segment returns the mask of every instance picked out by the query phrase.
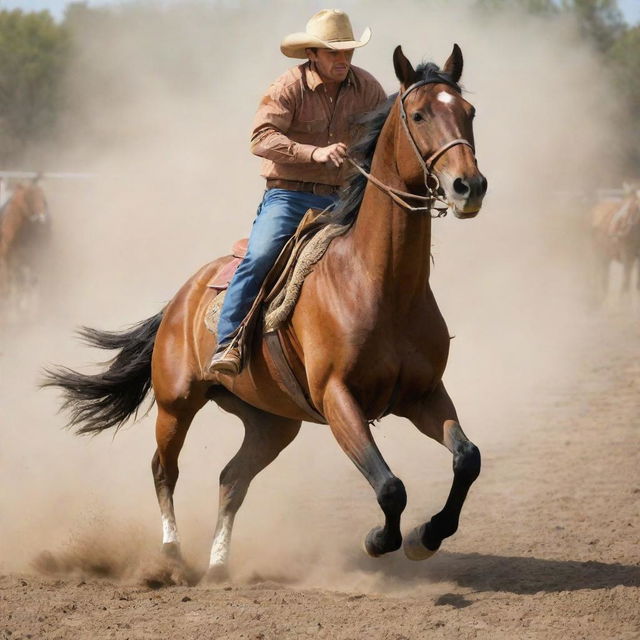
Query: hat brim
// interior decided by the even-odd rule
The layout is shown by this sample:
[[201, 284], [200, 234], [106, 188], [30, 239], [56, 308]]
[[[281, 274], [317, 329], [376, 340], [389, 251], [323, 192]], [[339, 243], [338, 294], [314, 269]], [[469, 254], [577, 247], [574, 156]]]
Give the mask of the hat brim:
[[328, 42], [312, 36], [305, 32], [291, 34], [285, 37], [282, 41], [280, 47], [281, 51], [286, 57], [307, 59], [306, 48], [324, 48], [336, 50], [348, 50], [358, 48], [364, 46], [369, 42], [371, 35], [371, 30], [367, 27], [362, 34], [359, 40], [339, 41]]

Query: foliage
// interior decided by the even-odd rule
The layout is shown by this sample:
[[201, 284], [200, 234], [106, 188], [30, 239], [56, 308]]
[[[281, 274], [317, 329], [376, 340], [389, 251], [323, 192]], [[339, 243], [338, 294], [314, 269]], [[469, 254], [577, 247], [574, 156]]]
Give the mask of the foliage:
[[[141, 39], [153, 37], [155, 21], [167, 21], [168, 17], [144, 5], [89, 7], [86, 2], [76, 2], [69, 5], [63, 23], [56, 23], [48, 12], [0, 11], [0, 163], [19, 162], [27, 150], [54, 136], [58, 124], [72, 117], [75, 125], [83, 117], [76, 107], [72, 115], [65, 100], [70, 104], [76, 97], [68, 76], [83, 76], [84, 103], [91, 96], [98, 101], [118, 95], [126, 103], [127, 81], [118, 74], [95, 71], [95, 57], [104, 55], [105, 43], [122, 37], [121, 25], [141, 24], [137, 32]], [[626, 25], [616, 0], [473, 0], [478, 12], [522, 11], [549, 19], [573, 16], [583, 36], [605, 60], [620, 94], [626, 101], [632, 123], [640, 121], [640, 25]], [[189, 58], [191, 52], [182, 50], [172, 40], [172, 46], [160, 49], [154, 58], [154, 65], [180, 71], [167, 75], [178, 82], [195, 72]], [[623, 142], [629, 146], [629, 158], [636, 163], [640, 162], [640, 128], [628, 126], [630, 133]], [[128, 64], [126, 57], [127, 46], [122, 46], [124, 52], [113, 64]], [[224, 16], [224, 20], [235, 19], [232, 11]], [[179, 92], [183, 88], [177, 84], [170, 89]], [[220, 14], [225, 8], [217, 5], [215, 11]]]
[[565, 11], [573, 13], [577, 20], [583, 35], [594, 43], [601, 52], [607, 52], [625, 30], [625, 24], [622, 14], [619, 9], [616, 0], [563, 0], [562, 5]]
[[61, 106], [61, 81], [69, 59], [69, 35], [65, 26], [57, 24], [47, 12], [25, 13], [20, 10], [9, 11], [3, 10], [0, 14], [0, 162], [22, 156], [27, 146], [46, 137], [54, 125]]
[[626, 100], [629, 113], [629, 126], [627, 130], [626, 142], [630, 159], [629, 165], [635, 168], [633, 175], [640, 175], [640, 129], [637, 125], [640, 120], [640, 25], [627, 29], [612, 45], [606, 54], [611, 68], [615, 74], [616, 84], [621, 94]]
[[558, 13], [559, 9], [553, 0], [476, 0], [475, 4], [480, 10], [501, 11], [512, 9], [522, 10], [532, 14], [549, 15]]

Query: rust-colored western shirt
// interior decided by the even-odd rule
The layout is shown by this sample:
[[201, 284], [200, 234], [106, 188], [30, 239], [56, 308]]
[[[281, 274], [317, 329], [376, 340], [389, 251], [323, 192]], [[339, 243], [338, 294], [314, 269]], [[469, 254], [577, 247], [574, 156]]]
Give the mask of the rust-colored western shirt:
[[287, 71], [272, 84], [261, 102], [256, 115], [251, 140], [251, 152], [263, 158], [261, 175], [268, 179], [273, 178], [326, 184], [340, 186], [352, 170], [346, 162], [338, 169], [331, 163], [318, 163], [311, 160], [311, 154], [317, 148], [340, 142], [345, 143], [349, 147], [354, 141], [353, 135], [358, 128], [353, 125], [359, 116], [372, 110], [388, 97], [372, 74], [352, 65], [348, 75], [341, 87], [333, 105], [326, 93], [323, 81], [309, 61]]

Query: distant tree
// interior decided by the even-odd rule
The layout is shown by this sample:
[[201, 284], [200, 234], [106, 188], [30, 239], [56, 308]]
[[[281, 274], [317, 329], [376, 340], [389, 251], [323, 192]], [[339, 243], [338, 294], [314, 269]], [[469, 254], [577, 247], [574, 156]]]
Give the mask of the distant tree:
[[475, 6], [480, 9], [498, 11], [519, 9], [534, 15], [559, 15], [568, 13], [573, 15], [577, 21], [583, 35], [595, 44], [598, 49], [603, 52], [607, 51], [626, 28], [623, 15], [618, 6], [617, 0], [475, 0]]
[[555, 14], [559, 12], [559, 8], [553, 0], [476, 0], [475, 6], [480, 9], [499, 11], [510, 9], [516, 9], [523, 10], [532, 14]]
[[65, 71], [69, 55], [69, 38], [66, 29], [55, 22], [48, 12], [25, 13], [20, 10], [9, 11], [1, 10], [0, 15], [0, 161], [6, 163], [19, 158], [31, 144], [37, 142], [47, 135], [55, 123], [61, 104], [61, 79]]
[[613, 43], [607, 54], [607, 58], [621, 96], [626, 99], [629, 115], [629, 121], [626, 126], [623, 139], [628, 146], [631, 166], [636, 168], [632, 171], [640, 178], [640, 128], [638, 124], [640, 120], [640, 26], [628, 29]]
[[583, 35], [595, 44], [599, 51], [604, 52], [608, 51], [618, 38], [624, 33], [626, 26], [623, 15], [618, 6], [617, 0], [562, 0], [563, 9], [574, 14]]

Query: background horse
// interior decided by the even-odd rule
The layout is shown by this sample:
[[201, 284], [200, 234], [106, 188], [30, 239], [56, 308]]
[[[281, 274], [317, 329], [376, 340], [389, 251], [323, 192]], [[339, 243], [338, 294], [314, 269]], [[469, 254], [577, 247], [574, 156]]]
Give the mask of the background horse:
[[458, 218], [472, 218], [479, 212], [487, 186], [475, 159], [472, 124], [474, 109], [461, 94], [462, 53], [456, 44], [442, 70], [430, 63], [414, 69], [398, 46], [393, 59], [401, 91], [368, 119], [367, 134], [357, 150], [365, 165], [342, 195], [334, 219], [352, 224], [348, 232], [335, 239], [307, 278], [291, 318], [276, 334], [313, 414], [301, 407], [283, 383], [284, 371], [274, 364], [264, 337], [256, 331], [244, 369], [236, 378], [208, 374], [206, 365], [215, 346], [215, 336], [206, 330], [203, 319], [215, 292], [206, 286], [231, 258], [221, 258], [204, 267], [184, 285], [163, 311], [123, 333], [82, 330], [91, 345], [120, 351], [105, 371], [91, 376], [64, 369], [49, 373], [45, 384], [64, 388], [66, 406], [79, 433], [95, 433], [124, 423], [136, 411], [153, 385], [158, 412], [156, 423], [157, 449], [151, 464], [162, 517], [164, 549], [173, 557], [179, 557], [178, 534], [172, 499], [178, 476], [178, 457], [194, 415], [210, 400], [242, 419], [246, 433], [240, 449], [221, 473], [218, 521], [211, 551], [208, 575], [213, 580], [225, 575], [233, 521], [254, 476], [271, 463], [298, 433], [302, 420], [327, 423], [337, 441], [373, 488], [384, 516], [384, 525], [371, 530], [365, 540], [365, 550], [374, 557], [401, 547], [400, 517], [406, 505], [405, 485], [392, 473], [373, 440], [369, 423], [391, 413], [409, 418], [421, 432], [447, 447], [453, 455], [453, 484], [444, 508], [405, 537], [404, 551], [410, 559], [426, 559], [438, 549], [443, 539], [455, 533], [467, 491], [480, 472], [480, 453], [463, 432], [442, 380], [451, 339], [430, 287], [431, 218], [436, 201], [443, 201]]
[[34, 264], [48, 243], [50, 228], [49, 211], [44, 193], [36, 178], [29, 184], [20, 183], [16, 185], [10, 198], [0, 210], [0, 295], [18, 298], [28, 290], [33, 289], [37, 276]]
[[621, 290], [623, 294], [629, 293], [634, 264], [636, 266], [636, 288], [640, 292], [640, 191], [634, 188], [621, 200], [604, 200], [596, 204], [591, 213], [591, 232], [595, 271], [595, 284], [599, 301], [605, 300], [609, 287], [611, 261], [619, 261], [623, 267], [623, 277]]

